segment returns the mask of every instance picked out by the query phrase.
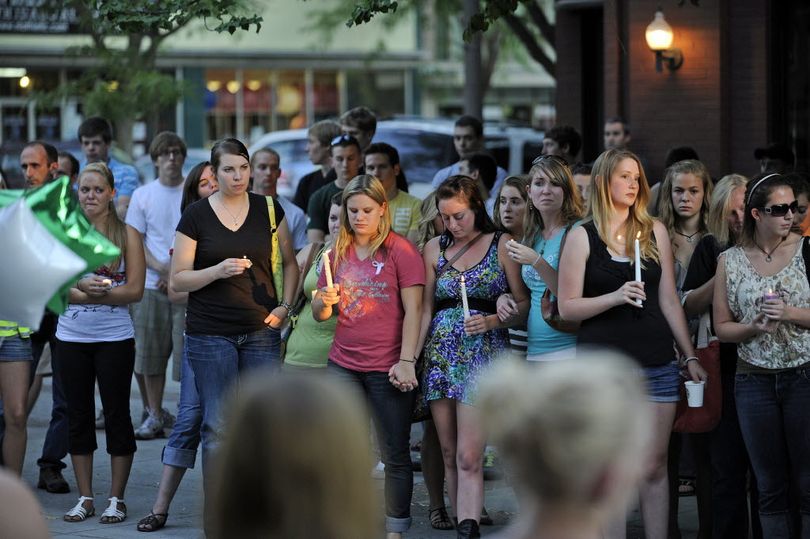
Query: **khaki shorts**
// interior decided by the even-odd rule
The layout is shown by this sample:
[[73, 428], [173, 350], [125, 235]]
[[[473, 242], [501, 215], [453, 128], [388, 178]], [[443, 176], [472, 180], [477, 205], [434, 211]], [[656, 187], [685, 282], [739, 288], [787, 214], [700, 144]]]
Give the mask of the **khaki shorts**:
[[132, 305], [132, 316], [134, 325], [136, 346], [135, 373], [148, 376], [165, 375], [168, 361], [173, 351], [173, 333], [177, 325], [179, 332], [183, 331], [184, 322], [185, 306], [172, 304], [169, 300], [167, 295], [158, 290], [146, 289], [141, 302]]

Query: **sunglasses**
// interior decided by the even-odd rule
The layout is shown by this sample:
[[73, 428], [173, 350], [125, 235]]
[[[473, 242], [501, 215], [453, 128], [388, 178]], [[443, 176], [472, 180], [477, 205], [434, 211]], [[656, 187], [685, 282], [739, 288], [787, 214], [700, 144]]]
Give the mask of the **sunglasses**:
[[568, 162], [563, 158], [559, 156], [551, 154], [547, 154], [545, 155], [541, 155], [534, 159], [531, 163], [532, 166], [536, 165], [546, 160], [550, 160], [557, 161], [560, 165], [568, 166]]
[[359, 143], [356, 138], [351, 135], [346, 134], [342, 134], [332, 139], [330, 146], [333, 146], [345, 144], [353, 144], [359, 147]]
[[797, 212], [799, 206], [797, 201], [794, 200], [791, 204], [786, 204], [788, 203], [773, 205], [769, 207], [762, 207], [761, 209], [766, 213], [773, 217], [782, 217], [786, 215], [789, 211], [794, 214]]

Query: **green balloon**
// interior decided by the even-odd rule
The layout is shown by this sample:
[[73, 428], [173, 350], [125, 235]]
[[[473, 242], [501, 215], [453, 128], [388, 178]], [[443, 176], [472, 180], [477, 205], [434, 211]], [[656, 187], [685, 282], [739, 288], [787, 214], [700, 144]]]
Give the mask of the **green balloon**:
[[69, 177], [63, 176], [55, 180], [33, 189], [25, 190], [0, 190], [0, 208], [10, 205], [22, 197], [45, 228], [58, 240], [86, 262], [86, 268], [74, 277], [67, 281], [49, 301], [47, 307], [55, 313], [64, 313], [68, 303], [68, 291], [77, 279], [89, 271], [93, 271], [121, 255], [120, 249], [111, 242], [90, 223], [79, 206], [72, 192]]

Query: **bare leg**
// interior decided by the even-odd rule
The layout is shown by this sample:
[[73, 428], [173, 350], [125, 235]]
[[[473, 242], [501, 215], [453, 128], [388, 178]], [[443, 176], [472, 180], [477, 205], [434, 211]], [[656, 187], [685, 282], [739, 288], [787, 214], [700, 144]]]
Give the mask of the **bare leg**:
[[[71, 459], [73, 466], [78, 489], [80, 496], [84, 496], [93, 498], [92, 480], [93, 460], [93, 453], [81, 455], [77, 454], [71, 454]], [[93, 500], [85, 500], [82, 505], [88, 510], [93, 507]]]
[[162, 474], [156, 499], [152, 508], [152, 512], [156, 514], [167, 514], [171, 503], [186, 471], [186, 468], [167, 465], [164, 464]]
[[668, 515], [669, 499], [667, 469], [667, 451], [676, 408], [675, 403], [651, 403], [654, 417], [650, 451], [650, 462], [648, 474], [640, 486], [640, 501], [646, 539], [666, 539], [668, 530]]
[[129, 455], [111, 456], [111, 488], [110, 493], [111, 497], [124, 498], [124, 494], [129, 477], [134, 455]]
[[144, 378], [148, 403], [148, 407], [151, 413], [160, 417], [162, 407], [166, 376], [165, 374], [153, 375], [145, 375]]
[[143, 408], [145, 410], [149, 410], [149, 404], [147, 391], [145, 382], [144, 375], [138, 373], [134, 373], [135, 378], [141, 395]]
[[458, 480], [456, 458], [456, 401], [448, 399], [430, 401], [431, 411], [440, 443], [449, 497], [452, 506], [457, 515], [457, 500]]
[[431, 420], [427, 420], [423, 422], [423, 435], [421, 447], [421, 454], [422, 472], [429, 498], [429, 509], [441, 508], [445, 506], [444, 494], [444, 468], [441, 449], [435, 423]]
[[479, 521], [483, 505], [484, 487], [482, 462], [485, 439], [480, 427], [480, 421], [478, 411], [474, 407], [457, 402], [456, 407], [457, 435], [457, 448], [456, 459], [458, 471], [458, 496], [456, 512], [459, 522], [469, 519]]
[[25, 455], [27, 440], [27, 399], [31, 365], [29, 361], [5, 361], [0, 363], [0, 394], [3, 400], [5, 428], [2, 445], [2, 453], [5, 465], [12, 471], [20, 477]]

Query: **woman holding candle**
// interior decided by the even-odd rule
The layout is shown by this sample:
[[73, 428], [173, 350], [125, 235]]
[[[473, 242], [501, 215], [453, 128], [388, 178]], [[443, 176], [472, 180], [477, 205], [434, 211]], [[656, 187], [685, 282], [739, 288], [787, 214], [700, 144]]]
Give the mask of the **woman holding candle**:
[[399, 538], [411, 526], [410, 505], [413, 486], [413, 474], [409, 448], [409, 439], [414, 395], [411, 390], [416, 387], [415, 360], [425, 276], [419, 253], [411, 242], [392, 231], [385, 191], [380, 181], [372, 176], [360, 175], [351, 180], [343, 191], [340, 229], [328, 260], [331, 264], [334, 283], [329, 287], [326, 270], [318, 277], [319, 290], [311, 305], [314, 320], [322, 322], [331, 319], [337, 304], [337, 323], [327, 369], [362, 393], [371, 408], [385, 468], [385, 494], [386, 528], [389, 539]]
[[567, 164], [557, 156], [545, 155], [536, 159], [530, 171], [531, 182], [528, 193], [531, 202], [526, 209], [525, 232], [521, 242], [511, 241], [506, 246], [511, 258], [520, 264], [523, 280], [531, 291], [531, 307], [528, 320], [528, 361], [545, 361], [569, 357], [576, 343], [576, 335], [556, 330], [547, 324], [542, 315], [541, 300], [547, 288], [556, 296], [560, 253], [565, 237], [584, 212], [580, 195]]
[[[508, 255], [505, 244], [511, 239], [509, 234], [498, 232], [488, 216], [476, 182], [466, 176], [451, 176], [436, 191], [438, 209], [446, 228], [442, 235], [429, 241], [423, 252], [426, 279], [420, 343], [424, 343], [427, 385], [425, 392], [440, 438], [450, 499], [458, 519], [458, 537], [479, 537], [478, 527], [483, 501], [482, 455], [485, 441], [479, 425], [477, 410], [473, 406], [480, 372], [508, 348], [508, 335], [497, 315], [493, 299], [510, 290], [518, 307], [518, 319], [528, 311], [528, 293], [520, 278], [519, 267]], [[462, 276], [466, 292], [470, 317], [465, 317], [463, 307]]]
[[719, 256], [714, 289], [713, 312], [716, 331], [721, 341], [738, 343], [739, 360], [735, 377], [735, 396], [741, 431], [759, 487], [759, 511], [764, 538], [793, 537], [791, 517], [790, 483], [797, 482], [802, 518], [802, 537], [810, 536], [810, 426], [807, 413], [810, 402], [810, 288], [807, 275], [808, 243], [790, 229], [798, 204], [788, 180], [779, 174], [767, 174], [753, 178], [748, 184], [745, 195], [745, 213], [739, 244]]
[[[641, 504], [646, 537], [663, 539], [667, 534], [668, 508], [667, 448], [678, 396], [679, 373], [672, 346], [673, 337], [683, 355], [690, 376], [694, 381], [705, 380], [706, 375], [696, 358], [684, 315], [675, 287], [672, 252], [666, 227], [650, 217], [646, 210], [650, 190], [638, 158], [630, 151], [613, 149], [602, 153], [594, 164], [591, 188], [592, 219], [569, 233], [560, 264], [559, 289], [559, 308], [563, 319], [582, 322], [577, 338], [577, 346], [611, 347], [624, 352], [637, 361], [646, 378], [654, 419], [648, 471], [640, 489]], [[609, 529], [609, 537], [625, 537], [625, 518], [622, 514]], [[641, 272], [641, 280], [632, 278], [635, 272], [634, 264]], [[636, 239], [639, 255], [634, 257]], [[638, 257], [640, 262], [630, 262]]]

